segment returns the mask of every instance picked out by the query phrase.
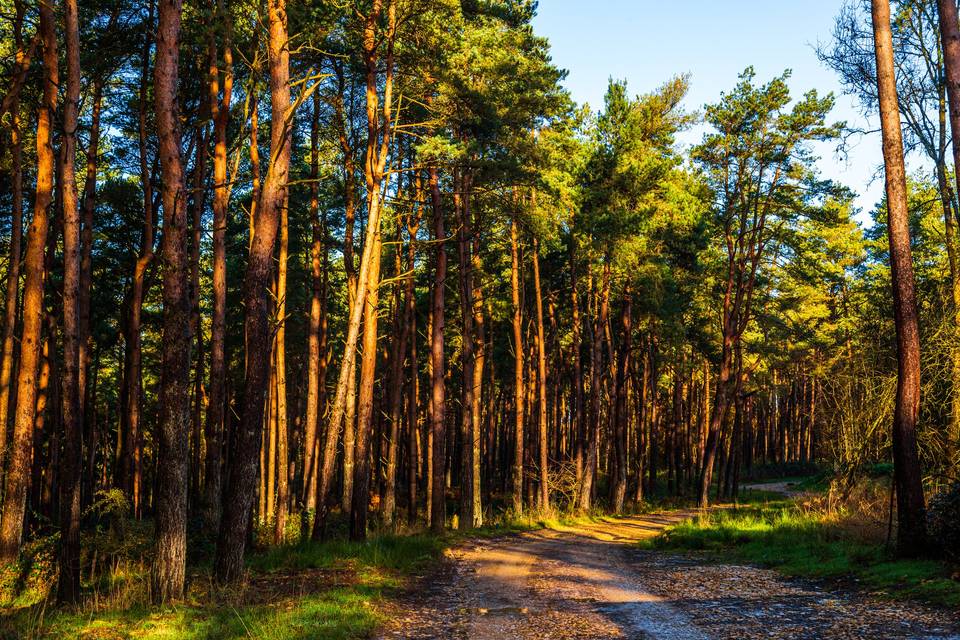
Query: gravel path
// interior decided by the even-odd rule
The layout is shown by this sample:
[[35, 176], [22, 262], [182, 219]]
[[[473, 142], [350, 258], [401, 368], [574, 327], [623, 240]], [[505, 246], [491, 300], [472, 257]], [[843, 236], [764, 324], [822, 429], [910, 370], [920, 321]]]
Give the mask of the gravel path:
[[475, 541], [451, 550], [440, 571], [421, 578], [413, 591], [385, 611], [390, 621], [380, 632], [378, 638], [490, 640], [635, 638], [665, 640], [784, 638], [807, 639], [914, 638], [960, 640], [960, 618], [954, 613], [877, 600], [865, 594], [830, 591], [811, 583], [784, 579], [772, 571], [752, 567], [711, 563], [703, 557], [638, 550], [633, 543], [691, 515], [688, 511], [613, 519], [581, 526]]

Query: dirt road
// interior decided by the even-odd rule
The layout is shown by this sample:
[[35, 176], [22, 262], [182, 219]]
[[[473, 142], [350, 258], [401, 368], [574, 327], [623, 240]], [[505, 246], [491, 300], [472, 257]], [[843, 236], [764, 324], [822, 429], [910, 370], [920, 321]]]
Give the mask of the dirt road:
[[772, 571], [743, 566], [716, 564], [695, 555], [677, 555], [636, 549], [635, 541], [653, 535], [690, 514], [673, 513], [612, 519], [586, 525], [476, 541], [453, 550], [442, 572], [424, 578], [414, 591], [386, 613], [392, 621], [377, 636], [383, 639], [576, 639], [625, 638], [671, 640], [779, 638], [917, 638], [947, 638], [960, 640], [960, 620], [951, 613], [877, 600], [859, 592], [831, 592], [817, 585], [781, 578]]

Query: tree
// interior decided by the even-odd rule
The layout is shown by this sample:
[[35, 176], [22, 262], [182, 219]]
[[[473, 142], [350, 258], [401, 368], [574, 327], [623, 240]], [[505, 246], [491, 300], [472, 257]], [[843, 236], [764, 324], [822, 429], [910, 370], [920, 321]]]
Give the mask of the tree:
[[59, 82], [57, 44], [55, 18], [51, 7], [44, 3], [40, 8], [40, 34], [43, 50], [43, 98], [38, 110], [36, 138], [37, 160], [36, 185], [33, 218], [27, 233], [27, 245], [24, 260], [24, 275], [20, 361], [17, 379], [16, 408], [8, 467], [5, 478], [3, 512], [0, 522], [0, 562], [10, 562], [17, 557], [22, 539], [26, 502], [30, 479], [30, 461], [33, 439], [43, 316], [44, 256], [49, 226], [49, 208], [52, 202], [55, 161], [52, 145], [52, 128], [57, 105], [57, 89]]
[[285, 0], [270, 0], [267, 7], [268, 41], [272, 122], [271, 131], [271, 161], [258, 198], [244, 283], [245, 327], [247, 357], [242, 412], [224, 500], [224, 509], [217, 546], [215, 573], [220, 582], [234, 581], [242, 575], [244, 552], [251, 508], [254, 499], [266, 393], [270, 368], [271, 338], [269, 288], [273, 271], [273, 253], [280, 221], [287, 199], [293, 112], [290, 96], [289, 56], [286, 5]]
[[897, 547], [899, 554], [907, 556], [923, 553], [926, 547], [926, 530], [925, 509], [921, 474], [916, 442], [916, 432], [920, 401], [920, 343], [906, 197], [906, 181], [890, 26], [890, 8], [888, 0], [871, 0], [874, 35], [881, 128], [885, 169], [891, 270], [897, 338], [898, 380], [893, 423], [894, 472], [897, 491], [898, 522]]
[[839, 127], [826, 124], [826, 117], [833, 105], [832, 95], [821, 98], [812, 90], [788, 110], [790, 98], [786, 82], [787, 74], [759, 87], [753, 85], [754, 71], [748, 67], [735, 90], [707, 109], [706, 119], [716, 132], [706, 134], [703, 142], [694, 152], [694, 158], [704, 170], [713, 193], [715, 223], [721, 234], [725, 255], [722, 268], [721, 346], [719, 371], [698, 483], [698, 506], [707, 506], [719, 444], [720, 430], [732, 402], [740, 374], [734, 367], [734, 353], [753, 315], [755, 287], [765, 256], [777, 246], [780, 232], [788, 220], [802, 212], [833, 186], [815, 180], [808, 145], [811, 141], [831, 139], [837, 135]]

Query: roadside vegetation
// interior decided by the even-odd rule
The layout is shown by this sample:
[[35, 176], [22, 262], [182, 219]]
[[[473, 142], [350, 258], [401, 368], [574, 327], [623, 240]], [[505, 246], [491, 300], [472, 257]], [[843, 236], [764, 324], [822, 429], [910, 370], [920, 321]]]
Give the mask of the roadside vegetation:
[[707, 552], [720, 562], [749, 563], [771, 568], [787, 576], [832, 580], [843, 586], [865, 589], [882, 597], [915, 600], [929, 604], [955, 608], [960, 606], [960, 571], [948, 559], [898, 558], [894, 552], [895, 529], [891, 528], [890, 489], [891, 467], [879, 464], [856, 478], [830, 478], [824, 474], [779, 480], [787, 483], [792, 496], [764, 491], [743, 491], [736, 506], [715, 509], [669, 528], [655, 538], [640, 543], [647, 548], [669, 551], [683, 550]]

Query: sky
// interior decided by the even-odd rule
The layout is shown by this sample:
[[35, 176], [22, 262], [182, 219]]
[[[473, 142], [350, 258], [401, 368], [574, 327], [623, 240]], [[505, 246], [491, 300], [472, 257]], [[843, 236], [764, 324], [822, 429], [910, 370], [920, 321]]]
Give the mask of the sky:
[[[814, 88], [821, 93], [833, 92], [838, 100], [831, 119], [873, 129], [852, 97], [843, 95], [836, 74], [820, 63], [814, 50], [817, 43], [829, 44], [835, 18], [843, 0], [689, 0], [685, 2], [661, 0], [541, 0], [534, 24], [537, 33], [550, 39], [554, 63], [569, 72], [565, 85], [578, 103], [588, 102], [594, 110], [601, 108], [608, 79], [626, 80], [631, 94], [647, 93], [679, 73], [689, 73], [692, 79], [686, 104], [687, 110], [701, 110], [735, 85], [739, 74], [751, 64], [757, 72], [756, 82], [765, 82], [791, 68], [791, 94], [797, 97]], [[882, 160], [879, 133], [850, 139], [846, 156], [840, 157], [834, 144], [817, 147], [822, 174], [847, 186], [858, 194], [856, 202], [862, 213], [857, 218], [866, 223], [869, 212], [883, 195], [883, 179], [876, 171]], [[703, 128], [682, 134], [680, 142], [688, 145], [699, 141]]]

